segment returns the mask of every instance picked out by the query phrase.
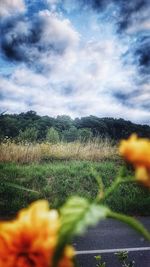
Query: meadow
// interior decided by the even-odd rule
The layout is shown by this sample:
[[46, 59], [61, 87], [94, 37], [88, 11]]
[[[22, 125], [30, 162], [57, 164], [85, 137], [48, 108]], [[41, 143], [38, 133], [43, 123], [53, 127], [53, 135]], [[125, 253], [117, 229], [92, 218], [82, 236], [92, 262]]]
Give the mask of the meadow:
[[59, 142], [55, 144], [47, 142], [39, 143], [34, 143], [24, 142], [16, 143], [6, 138], [5, 142], [0, 143], [0, 162], [9, 162], [24, 163], [28, 163], [39, 162], [49, 160], [79, 160], [98, 161], [106, 159], [117, 159], [117, 149], [115, 145], [113, 145], [109, 139], [96, 139], [92, 141], [89, 141], [85, 143], [78, 141], [68, 143], [66, 142]]
[[[1, 217], [13, 216], [19, 209], [25, 206], [34, 200], [44, 198], [49, 200], [51, 208], [59, 208], [69, 196], [74, 195], [85, 197], [92, 200], [96, 197], [98, 191], [97, 176], [101, 177], [105, 188], [109, 187], [120, 170], [120, 168], [123, 168], [127, 176], [132, 175], [133, 171], [130, 166], [127, 166], [119, 156], [117, 150], [117, 146], [106, 140], [98, 140], [94, 142], [80, 143], [81, 142], [51, 144], [47, 143], [35, 144], [25, 144], [21, 143], [17, 144], [9, 140], [0, 144], [0, 148], [1, 152], [0, 157], [0, 205]], [[115, 190], [105, 201], [114, 211], [123, 212], [127, 214], [138, 215], [150, 215], [150, 196], [148, 190], [134, 183], [127, 182], [120, 185]]]

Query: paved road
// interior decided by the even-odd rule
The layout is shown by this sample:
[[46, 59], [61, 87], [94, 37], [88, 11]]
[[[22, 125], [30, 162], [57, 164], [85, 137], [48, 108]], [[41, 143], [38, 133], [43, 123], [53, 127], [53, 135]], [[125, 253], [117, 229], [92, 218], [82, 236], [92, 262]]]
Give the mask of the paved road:
[[[96, 228], [89, 229], [85, 236], [74, 239], [74, 245], [77, 251], [77, 260], [80, 267], [96, 267], [96, 262], [93, 255], [101, 255], [103, 259], [107, 264], [106, 266], [111, 267], [119, 267], [121, 266], [118, 261], [114, 255], [115, 250], [124, 250], [129, 249], [129, 258], [136, 262], [135, 267], [150, 267], [150, 242], [147, 241], [133, 230], [128, 227], [124, 224], [111, 219], [100, 222]], [[150, 218], [146, 217], [147, 218], [139, 218], [142, 223], [150, 230]]]

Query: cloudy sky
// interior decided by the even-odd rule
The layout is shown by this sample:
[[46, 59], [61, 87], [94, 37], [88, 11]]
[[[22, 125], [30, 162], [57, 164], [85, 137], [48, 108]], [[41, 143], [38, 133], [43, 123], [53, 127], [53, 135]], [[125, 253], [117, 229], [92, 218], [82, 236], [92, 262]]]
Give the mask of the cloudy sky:
[[150, 5], [148, 0], [134, 0], [130, 1], [124, 0], [0, 0], [0, 111], [6, 111], [9, 113], [18, 113], [33, 110], [42, 115], [48, 115], [53, 116], [65, 114], [75, 117], [94, 115], [101, 117], [111, 117], [128, 119], [134, 122], [145, 124], [150, 124], [150, 18]]

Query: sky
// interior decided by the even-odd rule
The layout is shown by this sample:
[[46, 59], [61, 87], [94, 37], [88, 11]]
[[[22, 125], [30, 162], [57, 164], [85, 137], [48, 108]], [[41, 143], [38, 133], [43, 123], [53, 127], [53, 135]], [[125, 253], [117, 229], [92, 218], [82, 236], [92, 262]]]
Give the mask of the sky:
[[25, 112], [29, 110], [34, 110], [40, 115], [56, 116], [65, 114], [71, 116], [72, 118], [93, 115], [100, 117], [106, 117], [123, 118], [137, 123], [146, 124], [150, 124], [150, 10], [150, 5], [148, 0], [134, 0], [130, 1], [122, 0], [0, 0], [0, 112], [15, 113]]

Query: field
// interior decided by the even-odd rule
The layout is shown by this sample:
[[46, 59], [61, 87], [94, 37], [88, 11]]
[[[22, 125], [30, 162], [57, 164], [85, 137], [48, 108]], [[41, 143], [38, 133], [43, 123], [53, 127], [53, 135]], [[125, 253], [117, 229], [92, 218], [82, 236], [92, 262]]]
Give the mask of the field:
[[[1, 175], [0, 182], [0, 206], [1, 216], [5, 217], [13, 215], [21, 208], [36, 199], [44, 198], [49, 200], [51, 207], [55, 207], [59, 208], [64, 203], [68, 196], [75, 195], [84, 196], [91, 200], [95, 198], [98, 192], [98, 187], [96, 179], [97, 175], [102, 177], [105, 188], [108, 188], [113, 181], [122, 166], [124, 166], [127, 175], [132, 174], [131, 168], [126, 166], [124, 162], [119, 157], [116, 146], [112, 146], [108, 141], [103, 142], [83, 144], [79, 143], [72, 143], [66, 144], [60, 143], [55, 145], [49, 144], [40, 144], [30, 145], [16, 144], [9, 142], [1, 145], [0, 171]], [[136, 215], [150, 215], [150, 196], [148, 191], [134, 183], [129, 182], [121, 185], [106, 199], [106, 203], [114, 210]]]
[[117, 151], [116, 146], [113, 146], [111, 142], [107, 139], [102, 140], [96, 139], [94, 141], [90, 141], [86, 143], [82, 143], [78, 141], [69, 143], [60, 142], [56, 144], [44, 143], [32, 143], [34, 144], [26, 143], [16, 143], [6, 139], [6, 141], [0, 144], [0, 162], [9, 162], [26, 163], [39, 162], [47, 160], [81, 160], [98, 161], [106, 159], [115, 159], [117, 156]]

